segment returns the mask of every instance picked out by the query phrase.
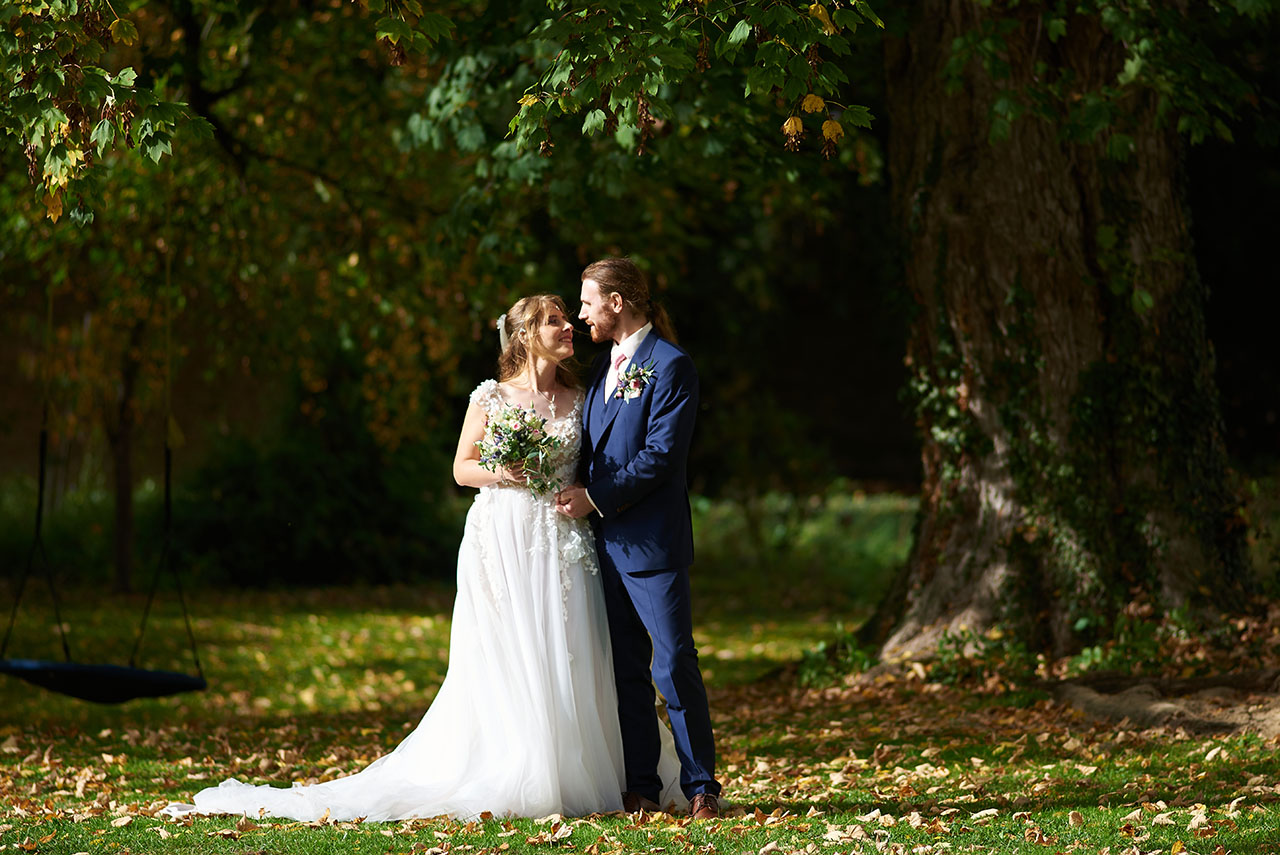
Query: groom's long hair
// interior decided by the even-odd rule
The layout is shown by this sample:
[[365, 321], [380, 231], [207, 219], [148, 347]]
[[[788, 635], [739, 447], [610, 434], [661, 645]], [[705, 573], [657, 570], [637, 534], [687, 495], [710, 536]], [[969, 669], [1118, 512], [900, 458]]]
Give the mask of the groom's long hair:
[[611, 257], [594, 262], [583, 271], [581, 280], [591, 279], [599, 284], [602, 297], [606, 298], [613, 293], [618, 293], [634, 312], [647, 318], [661, 337], [673, 343], [677, 342], [675, 329], [665, 308], [651, 298], [648, 282], [643, 272], [631, 259], [623, 257]]

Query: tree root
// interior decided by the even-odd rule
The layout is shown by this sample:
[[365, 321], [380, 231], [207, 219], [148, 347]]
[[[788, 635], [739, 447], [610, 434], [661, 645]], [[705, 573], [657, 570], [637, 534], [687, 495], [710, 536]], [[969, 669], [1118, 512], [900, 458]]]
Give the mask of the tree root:
[[1251, 671], [1182, 679], [1143, 677], [1113, 673], [1091, 674], [1044, 686], [1061, 702], [1069, 705], [1095, 720], [1125, 721], [1138, 728], [1176, 726], [1192, 732], [1210, 734], [1251, 729], [1272, 736], [1280, 727], [1280, 699], [1258, 699], [1258, 695], [1276, 695], [1280, 688], [1280, 669], [1260, 669]]

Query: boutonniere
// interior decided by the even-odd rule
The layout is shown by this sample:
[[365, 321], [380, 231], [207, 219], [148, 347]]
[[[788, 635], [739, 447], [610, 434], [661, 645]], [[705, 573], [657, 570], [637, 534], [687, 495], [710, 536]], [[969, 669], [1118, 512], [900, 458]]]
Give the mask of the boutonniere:
[[655, 373], [653, 362], [651, 361], [642, 365], [638, 364], [629, 365], [619, 376], [617, 389], [613, 397], [623, 399], [624, 403], [638, 396], [653, 378]]

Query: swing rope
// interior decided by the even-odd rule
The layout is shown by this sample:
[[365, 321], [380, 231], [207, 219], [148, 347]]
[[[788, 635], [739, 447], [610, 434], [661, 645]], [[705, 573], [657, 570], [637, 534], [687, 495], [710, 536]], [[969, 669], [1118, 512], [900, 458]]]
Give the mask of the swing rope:
[[[165, 264], [164, 315], [165, 376], [164, 397], [164, 482], [161, 556], [155, 570], [136, 639], [129, 661], [131, 667], [135, 667], [162, 570], [168, 570], [174, 581], [197, 674], [203, 679], [203, 671], [179, 573], [173, 570], [170, 559], [171, 551], [172, 491], [171, 487], [173, 435], [176, 427], [172, 411], [172, 246], [166, 246]], [[166, 203], [166, 234], [172, 234], [169, 226], [170, 208]]]
[[51, 283], [46, 288], [46, 314], [44, 336], [44, 358], [42, 362], [42, 411], [39, 450], [35, 530], [33, 540], [0, 648], [0, 660], [5, 657], [19, 607], [38, 554], [41, 560], [50, 594], [62, 648], [66, 661], [72, 661], [66, 624], [61, 619], [60, 603], [52, 577], [42, 535], [44, 500], [47, 472], [49, 408], [51, 377], [49, 363], [52, 345], [53, 315], [53, 287]]
[[[172, 253], [167, 251], [165, 271], [165, 436], [164, 507], [162, 547], [128, 666], [77, 663], [72, 659], [68, 638], [68, 628], [62, 622], [60, 604], [42, 538], [45, 486], [47, 478], [48, 430], [50, 406], [53, 302], [52, 287], [47, 288], [43, 398], [35, 535], [0, 648], [0, 671], [46, 689], [81, 699], [103, 703], [117, 703], [140, 697], [158, 697], [207, 688], [180, 575], [172, 566], [171, 556], [172, 436], [178, 436], [172, 413]], [[168, 570], [173, 576], [198, 676], [176, 672], [138, 668], [136, 664], [162, 570]], [[41, 559], [49, 587], [66, 663], [5, 658], [18, 610], [38, 553]], [[165, 220], [167, 233], [169, 222], [169, 206], [167, 202]]]

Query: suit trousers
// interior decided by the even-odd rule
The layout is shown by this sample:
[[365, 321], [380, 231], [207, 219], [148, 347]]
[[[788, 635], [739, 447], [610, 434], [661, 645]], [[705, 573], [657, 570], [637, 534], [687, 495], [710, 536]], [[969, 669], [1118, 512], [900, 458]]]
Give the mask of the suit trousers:
[[663, 786], [657, 772], [660, 750], [656, 721], [654, 684], [664, 697], [681, 768], [680, 786], [688, 799], [701, 792], [719, 795], [721, 787], [714, 777], [715, 749], [707, 697], [693, 640], [688, 568], [625, 573], [608, 566], [602, 568], [618, 698], [627, 790], [656, 801]]

